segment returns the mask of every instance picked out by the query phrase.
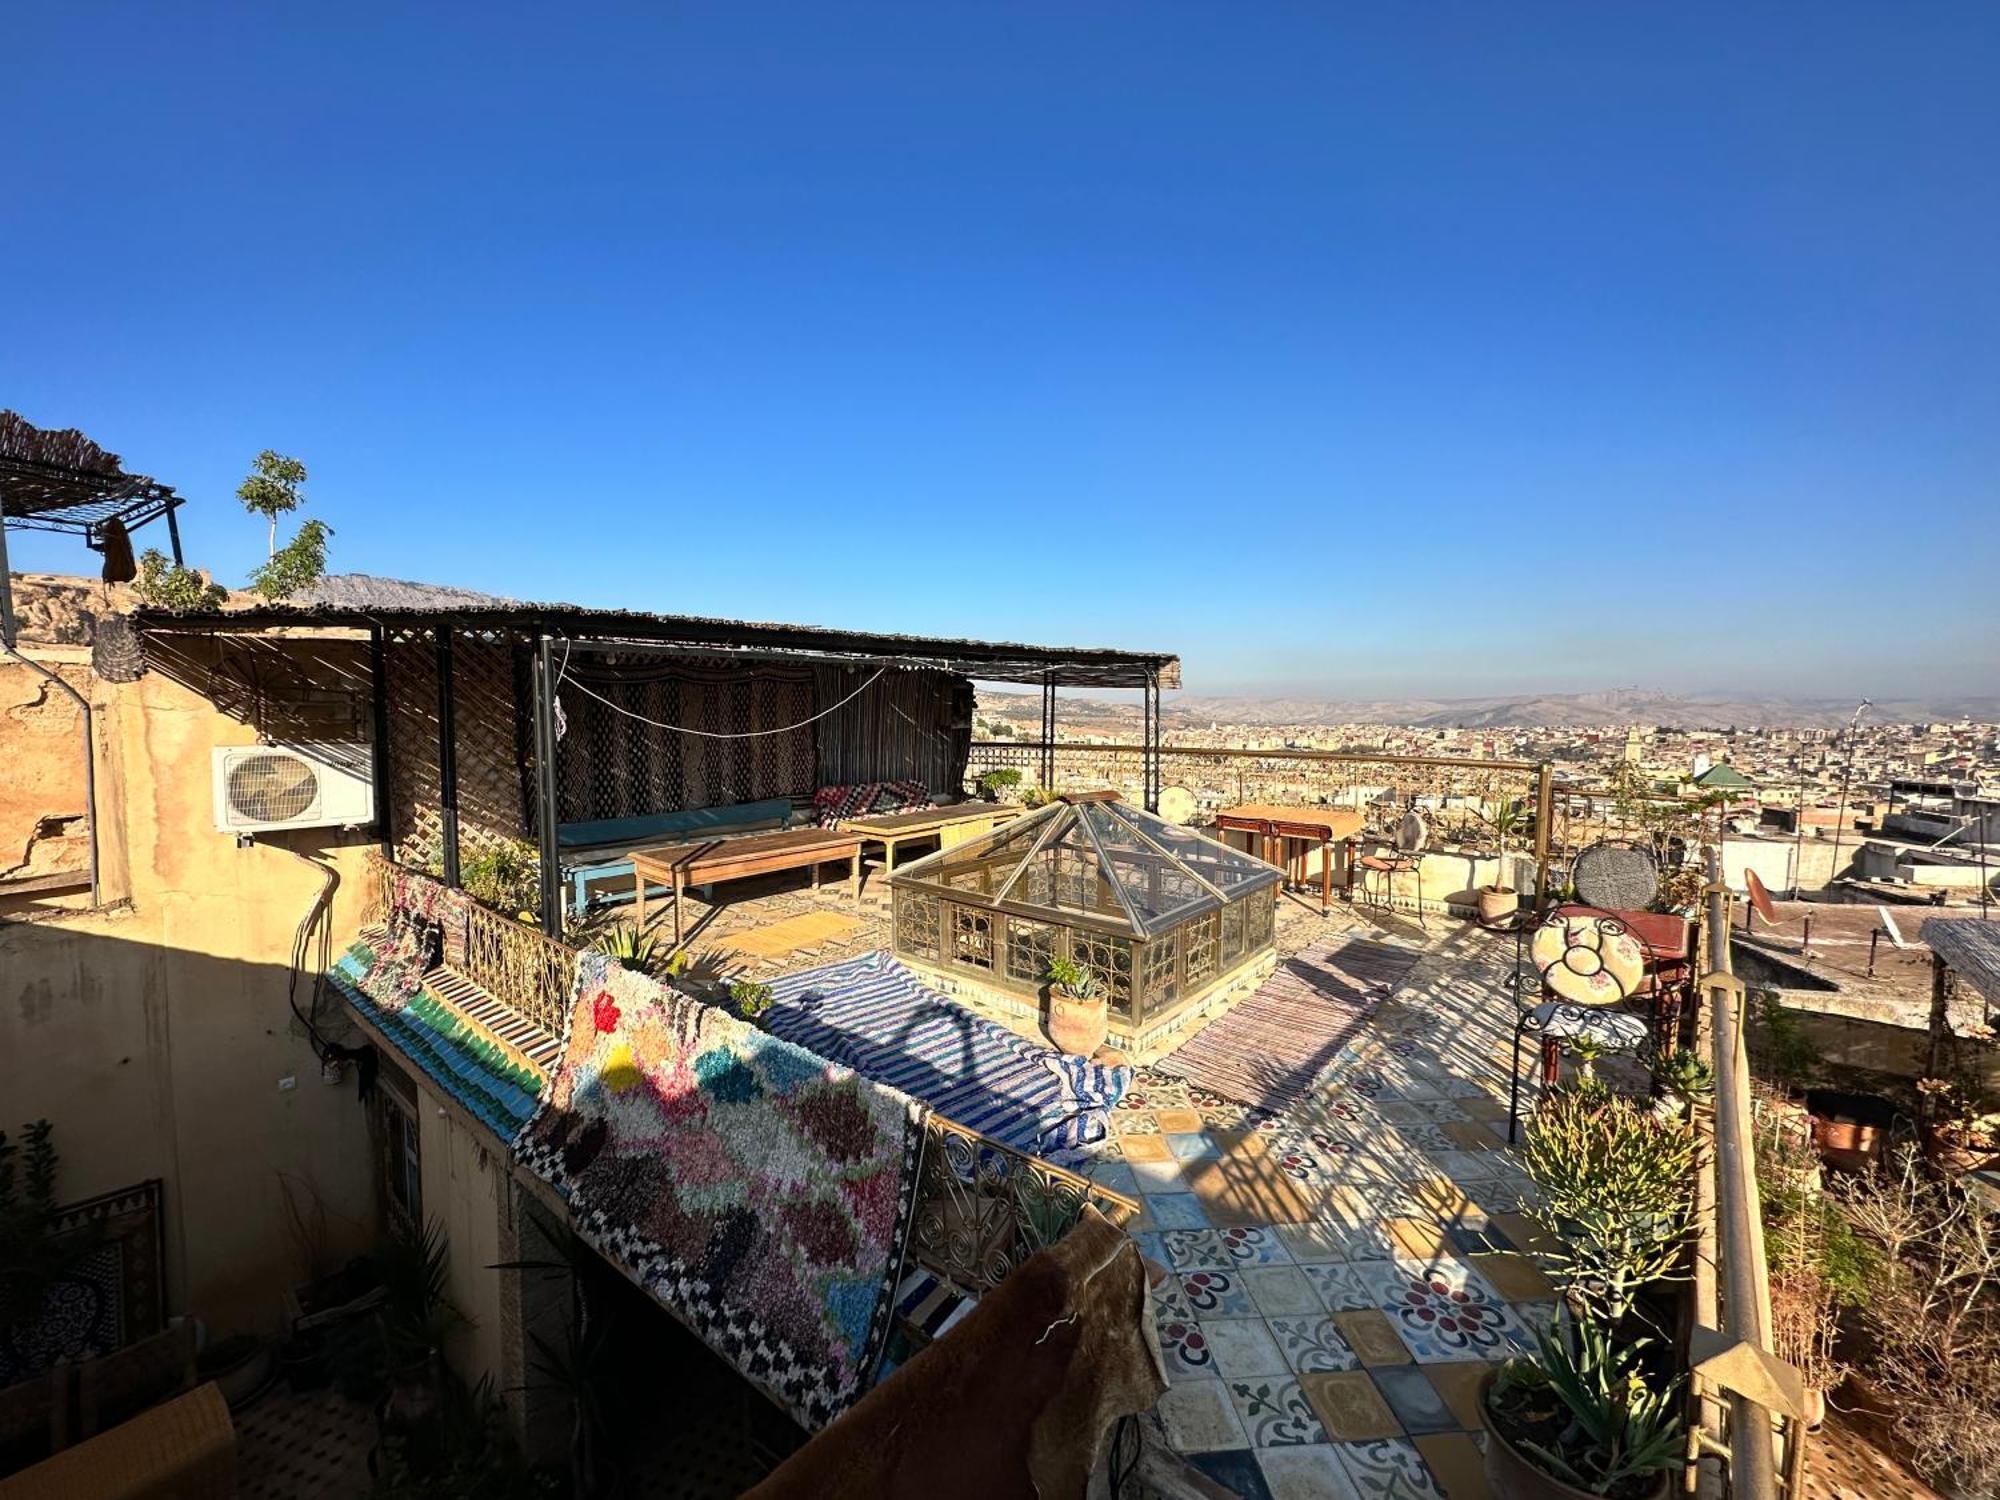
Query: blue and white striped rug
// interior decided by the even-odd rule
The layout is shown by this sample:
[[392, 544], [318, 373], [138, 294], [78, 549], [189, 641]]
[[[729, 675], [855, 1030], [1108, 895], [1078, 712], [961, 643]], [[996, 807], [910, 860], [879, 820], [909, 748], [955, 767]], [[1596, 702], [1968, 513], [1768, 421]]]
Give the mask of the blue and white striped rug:
[[772, 980], [773, 1004], [761, 1021], [769, 1032], [922, 1100], [954, 1122], [1062, 1166], [1081, 1160], [1108, 1134], [1108, 1113], [1131, 1083], [1130, 1067], [1098, 1065], [1038, 1046], [1005, 1027], [975, 1015], [920, 982], [910, 970], [880, 951]]

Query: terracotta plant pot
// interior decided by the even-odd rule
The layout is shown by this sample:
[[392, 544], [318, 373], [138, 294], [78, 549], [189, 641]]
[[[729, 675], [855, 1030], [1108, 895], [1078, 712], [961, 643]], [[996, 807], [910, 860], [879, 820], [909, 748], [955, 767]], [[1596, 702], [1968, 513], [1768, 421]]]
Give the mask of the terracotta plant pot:
[[1519, 908], [1519, 893], [1511, 888], [1491, 886], [1479, 887], [1476, 896], [1476, 908], [1480, 924], [1487, 926], [1493, 926], [1512, 917]]
[[1822, 1158], [1831, 1165], [1849, 1170], [1862, 1170], [1873, 1164], [1880, 1155], [1881, 1131], [1876, 1126], [1853, 1121], [1815, 1118], [1813, 1122], [1813, 1142]]
[[[1484, 1475], [1491, 1500], [1600, 1500], [1589, 1491], [1574, 1487], [1550, 1475], [1530, 1457], [1516, 1450], [1494, 1423], [1486, 1405], [1497, 1374], [1497, 1366], [1486, 1373], [1479, 1386], [1479, 1410], [1488, 1435], [1484, 1453]], [[1672, 1474], [1663, 1470], [1645, 1500], [1665, 1500]]]
[[1102, 1047], [1108, 1035], [1108, 1007], [1105, 999], [1079, 1000], [1053, 990], [1049, 995], [1047, 1028], [1051, 1039], [1059, 1050], [1069, 1055], [1089, 1057]]
[[1973, 1141], [1952, 1124], [1925, 1123], [1920, 1130], [1924, 1159], [1931, 1169], [1943, 1175], [1956, 1176], [1972, 1170], [2000, 1165], [2000, 1143], [1982, 1143]]

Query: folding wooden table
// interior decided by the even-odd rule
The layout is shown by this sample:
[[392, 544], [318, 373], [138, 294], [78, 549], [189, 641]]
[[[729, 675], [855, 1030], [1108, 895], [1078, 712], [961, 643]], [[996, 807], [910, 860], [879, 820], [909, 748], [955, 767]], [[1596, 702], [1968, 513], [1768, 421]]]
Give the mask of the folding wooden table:
[[1286, 871], [1287, 884], [1307, 884], [1305, 868], [1306, 846], [1318, 844], [1323, 858], [1320, 883], [1323, 914], [1331, 909], [1335, 850], [1340, 849], [1344, 890], [1351, 893], [1355, 869], [1354, 839], [1365, 823], [1361, 811], [1336, 807], [1250, 803], [1223, 809], [1215, 815], [1215, 830], [1249, 833], [1252, 841], [1249, 851]]

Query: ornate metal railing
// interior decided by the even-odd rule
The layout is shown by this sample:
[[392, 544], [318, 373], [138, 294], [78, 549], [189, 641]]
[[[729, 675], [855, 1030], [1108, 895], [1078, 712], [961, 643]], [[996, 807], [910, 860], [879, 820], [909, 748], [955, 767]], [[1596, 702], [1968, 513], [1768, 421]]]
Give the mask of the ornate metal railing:
[[[1164, 746], [1160, 752], [1162, 785], [1183, 788], [1194, 797], [1194, 824], [1206, 825], [1220, 807], [1250, 802], [1341, 806], [1363, 813], [1366, 836], [1387, 842], [1405, 811], [1421, 810], [1440, 851], [1495, 848], [1494, 815], [1504, 805], [1515, 809], [1517, 830], [1509, 835], [1509, 847], [1535, 858], [1540, 889], [1553, 861], [1560, 861], [1568, 847], [1563, 801], [1555, 795], [1552, 766], [1545, 762], [1305, 750]], [[1027, 780], [1058, 790], [1114, 786], [1135, 802], [1143, 796], [1145, 746], [987, 740], [972, 743], [967, 770], [968, 781], [997, 768], [1019, 769]]]
[[926, 1119], [917, 1199], [909, 1244], [910, 1257], [966, 1292], [983, 1293], [999, 1283], [1018, 1263], [1061, 1238], [1078, 1221], [1086, 1202], [1121, 1226], [1138, 1213], [1138, 1204], [1077, 1174], [1025, 1154], [934, 1113]]
[[571, 997], [577, 950], [546, 936], [541, 930], [479, 903], [464, 892], [446, 890], [434, 875], [378, 857], [371, 868], [375, 886], [374, 918], [385, 921], [397, 904], [399, 883], [406, 892], [421, 886], [444, 891], [454, 919], [445, 924], [443, 965], [552, 1037], [560, 1037]]
[[451, 968], [554, 1037], [560, 1037], [570, 1002], [577, 955], [575, 950], [546, 936], [540, 930], [465, 898], [465, 938], [463, 955], [447, 955]]

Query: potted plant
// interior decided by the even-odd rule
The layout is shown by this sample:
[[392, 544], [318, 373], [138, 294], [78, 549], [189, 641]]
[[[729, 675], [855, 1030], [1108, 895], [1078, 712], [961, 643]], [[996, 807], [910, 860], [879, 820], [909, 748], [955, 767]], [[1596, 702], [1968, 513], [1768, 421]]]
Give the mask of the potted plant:
[[1108, 998], [1102, 980], [1094, 970], [1065, 957], [1052, 958], [1046, 972], [1049, 985], [1048, 1032], [1055, 1045], [1066, 1054], [1089, 1057], [1102, 1047], [1108, 1034]]
[[1807, 1091], [1806, 1104], [1812, 1118], [1812, 1138], [1822, 1158], [1830, 1165], [1849, 1170], [1865, 1170], [1877, 1162], [1893, 1112], [1885, 1102], [1871, 1096], [1826, 1089], [1815, 1089]]
[[1684, 1048], [1676, 1051], [1661, 1066], [1657, 1076], [1662, 1090], [1655, 1104], [1655, 1113], [1664, 1119], [1677, 1120], [1685, 1118], [1694, 1108], [1706, 1106], [1713, 1097], [1714, 1077], [1711, 1065], [1693, 1051]]
[[659, 937], [655, 934], [643, 932], [630, 925], [621, 923], [610, 928], [598, 938], [595, 946], [626, 970], [645, 974], [650, 972], [659, 946]]
[[1002, 793], [1017, 787], [1023, 779], [1022, 772], [1017, 768], [1003, 767], [986, 772], [979, 776], [975, 784], [979, 797], [986, 802], [998, 802]]
[[759, 1024], [773, 1002], [773, 994], [769, 985], [754, 981], [740, 979], [730, 982], [728, 989], [731, 1007], [743, 1019]]
[[1629, 1099], [1593, 1088], [1563, 1090], [1551, 1096], [1528, 1122], [1522, 1163], [1539, 1190], [1542, 1217], [1559, 1242], [1549, 1252], [1550, 1269], [1572, 1307], [1592, 1312], [1610, 1326], [1621, 1326], [1634, 1314], [1641, 1293], [1659, 1281], [1682, 1278], [1693, 1217], [1693, 1184], [1698, 1148], [1693, 1126], [1681, 1121], [1662, 1121]]
[[1575, 1086], [1586, 1093], [1590, 1093], [1598, 1082], [1595, 1065], [1604, 1052], [1603, 1044], [1595, 1037], [1588, 1035], [1579, 1035], [1568, 1039], [1567, 1051], [1576, 1065]]
[[1494, 926], [1512, 917], [1519, 908], [1519, 892], [1507, 883], [1507, 847], [1509, 839], [1519, 831], [1522, 823], [1522, 813], [1519, 801], [1504, 798], [1497, 801], [1489, 820], [1497, 839], [1498, 850], [1494, 883], [1477, 888], [1476, 897], [1478, 920], [1485, 926]]
[[2000, 1116], [1981, 1112], [1973, 1091], [1961, 1082], [1939, 1077], [1924, 1077], [1916, 1085], [1924, 1103], [1920, 1132], [1925, 1162], [1933, 1171], [1952, 1176], [1993, 1164], [2000, 1155]]
[[1537, 1335], [1538, 1355], [1514, 1357], [1483, 1378], [1481, 1408], [1488, 1434], [1483, 1468], [1492, 1500], [1583, 1500], [1589, 1496], [1614, 1500], [1660, 1500], [1683, 1461], [1684, 1439], [1678, 1392], [1680, 1380], [1657, 1384], [1642, 1367], [1642, 1355], [1651, 1341], [1620, 1341], [1604, 1325], [1585, 1317], [1569, 1328]]

